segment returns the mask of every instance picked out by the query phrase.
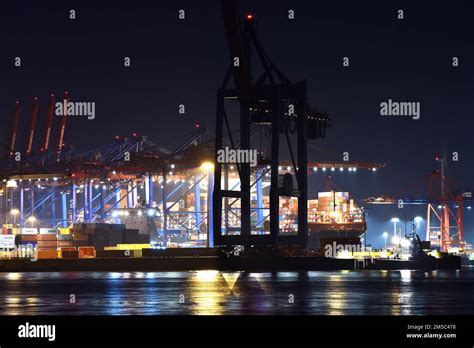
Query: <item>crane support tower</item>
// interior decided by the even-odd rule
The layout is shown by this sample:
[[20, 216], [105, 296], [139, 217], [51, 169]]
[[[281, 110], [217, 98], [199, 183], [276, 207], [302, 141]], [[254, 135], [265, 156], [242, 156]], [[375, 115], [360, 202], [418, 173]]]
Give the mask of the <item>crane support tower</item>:
[[[240, 245], [244, 246], [283, 245], [306, 246], [308, 233], [307, 220], [307, 180], [308, 170], [307, 139], [322, 138], [329, 123], [327, 115], [311, 110], [307, 101], [307, 87], [305, 81], [293, 83], [273, 64], [258, 39], [254, 27], [254, 15], [247, 14], [242, 27], [236, 1], [232, 0], [221, 0], [223, 17], [231, 63], [221, 87], [217, 92], [216, 119], [216, 149], [213, 198], [212, 239], [210, 245], [221, 246]], [[252, 151], [251, 137], [255, 126], [265, 126], [271, 135], [271, 150], [267, 157], [259, 156], [258, 168], [251, 168], [249, 163], [236, 163], [240, 184], [240, 190], [229, 189], [228, 180], [229, 164], [218, 162], [218, 151], [224, 147], [224, 139], [227, 132], [232, 150]], [[251, 223], [251, 187], [257, 182], [251, 183], [252, 173], [263, 167], [270, 172], [271, 182], [269, 193], [269, 233], [257, 233]], [[297, 231], [291, 235], [281, 235], [279, 224], [279, 206], [280, 196], [292, 196], [298, 199]], [[240, 111], [239, 120], [240, 132], [239, 139], [233, 138], [226, 106], [230, 102], [238, 103]], [[240, 200], [240, 227], [236, 229], [229, 229], [226, 222], [228, 212], [229, 200]], [[293, 177], [283, 179], [279, 172], [280, 158], [285, 142], [292, 164]], [[256, 52], [263, 73], [256, 79], [252, 79], [252, 49]], [[235, 88], [228, 87], [232, 75]], [[297, 184], [292, 187], [293, 178]], [[296, 149], [292, 143], [292, 139], [296, 144]]]

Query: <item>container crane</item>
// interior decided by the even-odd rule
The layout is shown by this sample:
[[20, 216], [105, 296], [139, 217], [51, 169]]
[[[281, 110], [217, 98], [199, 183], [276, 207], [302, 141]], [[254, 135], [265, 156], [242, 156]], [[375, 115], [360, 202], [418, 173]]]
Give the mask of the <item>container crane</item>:
[[[330, 125], [328, 116], [310, 109], [306, 94], [306, 81], [292, 83], [271, 61], [257, 37], [253, 27], [254, 15], [248, 14], [242, 27], [236, 0], [221, 0], [222, 12], [230, 59], [230, 65], [221, 87], [217, 92], [216, 121], [216, 149], [213, 203], [213, 215], [210, 238], [210, 245], [272, 245], [281, 244], [306, 246], [308, 230], [307, 223], [307, 177], [308, 173], [307, 140], [324, 137], [326, 127]], [[227, 186], [228, 178], [228, 165], [217, 162], [217, 150], [222, 149], [225, 127], [232, 148], [237, 149], [237, 142], [233, 138], [225, 107], [225, 101], [237, 101], [240, 105], [240, 138], [238, 142], [240, 150], [250, 150], [253, 125], [262, 125], [271, 129], [271, 157], [266, 162], [270, 164], [271, 178], [269, 203], [270, 234], [263, 235], [252, 232], [251, 219], [251, 172], [249, 163], [241, 163], [237, 165], [240, 181], [240, 191], [229, 190]], [[295, 235], [281, 235], [279, 225], [279, 204], [280, 196], [298, 196], [298, 227]], [[294, 174], [290, 179], [296, 178], [296, 189], [286, 192], [284, 187], [278, 187], [282, 181], [279, 174], [280, 158], [280, 134], [284, 135], [290, 156]], [[224, 199], [224, 220], [227, 221], [229, 197], [234, 200], [239, 199], [241, 215], [239, 232], [235, 233], [226, 227], [222, 228], [223, 203]], [[254, 82], [252, 78], [251, 48], [256, 50], [260, 65], [264, 71]], [[295, 152], [289, 136], [295, 136], [297, 145]], [[232, 75], [235, 88], [227, 88]], [[290, 104], [294, 112], [288, 112]]]
[[[464, 203], [473, 199], [470, 193], [455, 192], [449, 188], [445, 174], [445, 167], [446, 162], [444, 158], [436, 157], [436, 161], [440, 163], [440, 170], [435, 170], [427, 177], [428, 181], [428, 194], [419, 194], [417, 197], [393, 196], [371, 197], [363, 201], [368, 204], [379, 204], [394, 205], [402, 203], [404, 205], [427, 205], [426, 222], [426, 240], [431, 242], [442, 251], [446, 252], [457, 248], [463, 251], [467, 243], [464, 238], [463, 215]], [[448, 205], [454, 205], [457, 211], [456, 212]], [[456, 222], [451, 225], [452, 220]], [[436, 208], [440, 209], [439, 213]]]
[[45, 126], [43, 134], [43, 139], [41, 144], [40, 153], [46, 153], [48, 150], [52, 131], [53, 123], [53, 118], [55, 107], [55, 98], [54, 94], [51, 94], [46, 113], [46, 119]]
[[57, 157], [56, 161], [59, 163], [62, 150], [64, 147], [64, 137], [68, 118], [67, 109], [68, 109], [67, 104], [69, 101], [70, 96], [69, 95], [68, 91], [65, 91], [63, 99], [64, 105], [63, 110], [63, 114], [60, 118], [60, 122], [58, 130], [57, 138], [56, 143], [56, 151]]
[[37, 117], [39, 106], [39, 104], [38, 97], [35, 97], [33, 103], [31, 114], [31, 117], [28, 130], [27, 131], [25, 146], [25, 152], [26, 156], [30, 156], [32, 154], [33, 148], [33, 144], [36, 126], [37, 121]]
[[15, 146], [18, 132], [20, 113], [21, 108], [20, 103], [19, 101], [16, 101], [15, 108], [13, 112], [12, 119], [11, 127], [10, 136], [8, 147], [9, 151], [9, 157], [12, 159], [15, 153]]

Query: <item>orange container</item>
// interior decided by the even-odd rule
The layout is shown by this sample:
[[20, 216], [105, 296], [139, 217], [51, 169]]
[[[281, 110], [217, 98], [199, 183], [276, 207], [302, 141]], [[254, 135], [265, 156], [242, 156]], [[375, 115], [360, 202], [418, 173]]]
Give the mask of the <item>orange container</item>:
[[37, 235], [21, 235], [22, 241], [37, 241]]
[[56, 241], [57, 239], [57, 238], [56, 234], [39, 234], [41, 235], [37, 235], [37, 240], [40, 241]]
[[38, 247], [57, 247], [57, 242], [55, 241], [38, 241], [37, 243]]
[[58, 254], [57, 250], [38, 250], [38, 259], [54, 259], [58, 258]]
[[95, 247], [87, 246], [83, 246], [85, 247], [78, 247], [78, 250], [79, 258], [94, 258], [96, 254], [95, 251]]

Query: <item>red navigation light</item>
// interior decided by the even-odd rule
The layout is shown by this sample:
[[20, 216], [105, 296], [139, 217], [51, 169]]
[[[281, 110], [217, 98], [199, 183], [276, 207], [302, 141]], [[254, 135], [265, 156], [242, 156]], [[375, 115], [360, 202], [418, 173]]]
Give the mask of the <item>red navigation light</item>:
[[251, 13], [247, 14], [246, 17], [247, 21], [252, 21], [254, 17], [253, 16]]
[[195, 128], [200, 128], [200, 124], [195, 124]]
[[132, 133], [133, 138], [134, 137], [137, 137], [138, 136], [136, 132]]

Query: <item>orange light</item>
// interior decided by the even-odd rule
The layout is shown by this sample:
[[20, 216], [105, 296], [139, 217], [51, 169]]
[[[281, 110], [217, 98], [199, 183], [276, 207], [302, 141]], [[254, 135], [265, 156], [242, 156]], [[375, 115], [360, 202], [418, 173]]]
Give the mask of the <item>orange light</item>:
[[247, 14], [246, 19], [250, 21], [253, 19], [253, 15], [251, 14]]

